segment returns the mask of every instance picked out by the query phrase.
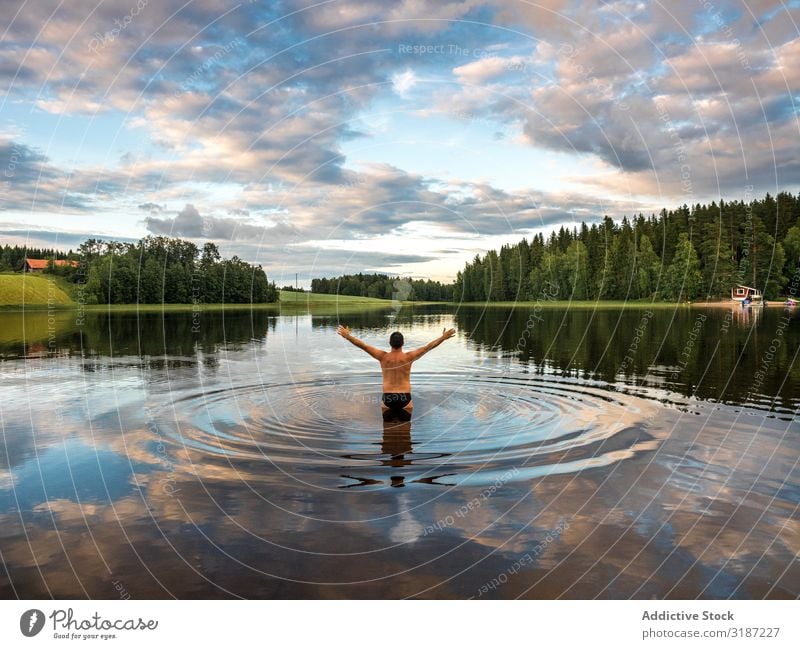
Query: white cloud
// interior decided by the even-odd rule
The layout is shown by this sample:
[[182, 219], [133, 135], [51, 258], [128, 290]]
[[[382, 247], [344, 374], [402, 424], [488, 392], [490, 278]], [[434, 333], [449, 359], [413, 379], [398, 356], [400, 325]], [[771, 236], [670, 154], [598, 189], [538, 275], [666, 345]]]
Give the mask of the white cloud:
[[404, 98], [408, 95], [409, 91], [415, 87], [417, 83], [417, 78], [414, 72], [409, 69], [407, 69], [402, 72], [394, 74], [392, 78], [393, 88], [397, 94]]

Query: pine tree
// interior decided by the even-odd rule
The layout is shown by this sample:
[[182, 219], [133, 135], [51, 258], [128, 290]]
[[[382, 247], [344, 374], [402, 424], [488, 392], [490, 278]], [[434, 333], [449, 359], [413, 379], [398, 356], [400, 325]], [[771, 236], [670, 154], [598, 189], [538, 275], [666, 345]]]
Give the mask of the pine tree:
[[588, 275], [588, 253], [585, 245], [579, 240], [574, 240], [569, 245], [562, 258], [563, 272], [562, 276], [566, 284], [564, 292], [569, 299], [578, 300], [585, 300], [589, 298]]
[[668, 268], [664, 280], [664, 293], [667, 298], [675, 301], [684, 300], [693, 300], [698, 296], [702, 279], [699, 260], [694, 247], [686, 232], [679, 235], [672, 262]]
[[636, 266], [636, 296], [639, 298], [650, 298], [658, 289], [661, 272], [661, 263], [653, 248], [650, 239], [646, 234], [642, 234], [639, 239]]

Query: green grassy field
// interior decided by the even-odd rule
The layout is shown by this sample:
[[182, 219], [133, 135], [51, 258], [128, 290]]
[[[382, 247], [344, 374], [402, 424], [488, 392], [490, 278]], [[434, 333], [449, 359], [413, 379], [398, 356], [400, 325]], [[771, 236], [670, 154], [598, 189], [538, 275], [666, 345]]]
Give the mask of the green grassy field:
[[384, 306], [392, 304], [391, 300], [363, 297], [341, 295], [323, 294], [307, 292], [302, 293], [280, 290], [280, 300], [283, 305], [302, 304], [333, 304], [337, 303], [345, 305], [361, 304], [368, 305], [382, 305]]
[[119, 312], [144, 311], [148, 312], [159, 311], [171, 312], [202, 311], [209, 312], [226, 310], [281, 310], [306, 309], [310, 307], [317, 309], [328, 309], [334, 311], [350, 308], [383, 307], [391, 306], [391, 301], [379, 299], [309, 293], [296, 293], [288, 291], [280, 291], [280, 301], [272, 303], [240, 304], [170, 304], [88, 305], [83, 308], [88, 312], [104, 311]]
[[384, 307], [391, 305], [391, 301], [382, 299], [312, 293], [296, 293], [288, 291], [280, 291], [280, 302], [252, 304], [150, 304], [110, 305], [104, 304], [80, 306], [73, 297], [77, 288], [59, 276], [9, 273], [0, 275], [0, 310], [18, 310], [24, 307], [34, 309], [58, 308], [67, 309], [81, 308], [88, 312], [106, 311], [115, 312], [147, 312], [164, 311], [168, 312], [209, 311], [252, 309], [278, 310], [282, 308], [294, 309], [299, 308], [305, 309], [311, 307], [337, 310], [349, 308]]
[[73, 303], [68, 291], [65, 281], [61, 278], [48, 275], [20, 274], [0, 274], [0, 305], [41, 305], [66, 306]]
[[[235, 310], [277, 310], [312, 309], [316, 312], [324, 311], [335, 312], [367, 308], [386, 308], [394, 305], [391, 300], [355, 296], [323, 294], [307, 292], [301, 293], [280, 290], [280, 302], [255, 304], [174, 304], [84, 305], [82, 309], [88, 312], [104, 311], [109, 312], [181, 312]], [[18, 310], [24, 307], [34, 309], [58, 308], [69, 309], [81, 308], [72, 297], [76, 288], [58, 276], [9, 273], [0, 275], [0, 310]], [[623, 308], [627, 309], [726, 306], [731, 304], [724, 299], [717, 303], [694, 303], [652, 302], [648, 300], [625, 301], [621, 300], [579, 301], [549, 300], [544, 299], [536, 301], [460, 303], [456, 306], [472, 306], [485, 308], [500, 307], [555, 309], [572, 309]], [[435, 302], [402, 302], [404, 306], [435, 304]]]

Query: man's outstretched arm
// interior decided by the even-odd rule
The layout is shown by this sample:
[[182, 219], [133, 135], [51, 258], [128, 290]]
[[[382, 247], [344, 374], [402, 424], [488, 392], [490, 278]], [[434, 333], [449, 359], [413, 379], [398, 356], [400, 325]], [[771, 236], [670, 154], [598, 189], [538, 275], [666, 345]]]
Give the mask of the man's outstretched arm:
[[444, 329], [442, 335], [424, 346], [411, 351], [409, 353], [410, 360], [415, 361], [429, 351], [455, 335], [455, 330], [451, 328], [448, 330]]
[[385, 351], [378, 349], [362, 341], [351, 334], [349, 328], [341, 325], [337, 326], [337, 333], [354, 345], [360, 348], [377, 360], [381, 360], [386, 353]]

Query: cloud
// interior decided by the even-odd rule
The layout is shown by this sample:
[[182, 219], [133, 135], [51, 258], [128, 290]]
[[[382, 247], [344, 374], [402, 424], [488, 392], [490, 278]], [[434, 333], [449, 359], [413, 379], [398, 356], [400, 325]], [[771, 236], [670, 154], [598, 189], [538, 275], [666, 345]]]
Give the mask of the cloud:
[[196, 239], [204, 239], [230, 241], [246, 241], [263, 239], [278, 240], [285, 240], [292, 236], [297, 236], [297, 230], [289, 224], [283, 223], [259, 225], [237, 218], [202, 216], [194, 205], [188, 204], [173, 217], [159, 218], [152, 216], [146, 217], [144, 221], [147, 229], [151, 234]]
[[453, 73], [463, 84], [480, 84], [490, 81], [495, 82], [510, 74], [518, 74], [527, 68], [529, 60], [525, 57], [515, 55], [507, 57], [495, 56], [486, 56], [478, 60], [453, 68]]
[[[515, 0], [404, 1], [388, 4], [379, 0], [226, 4], [216, 0], [150, 3], [116, 33], [113, 26], [132, 10], [127, 0], [108, 0], [99, 6], [44, 0], [10, 7], [8, 30], [0, 47], [0, 75], [9, 101], [85, 123], [89, 148], [107, 136], [93, 121], [99, 113], [142, 141], [142, 155], [110, 154], [111, 166], [75, 161], [74, 165], [59, 164], [67, 139], [58, 144], [59, 154], [33, 145], [45, 141], [34, 110], [26, 129], [0, 137], [0, 175], [15, 159], [12, 177], [0, 177], [0, 208], [25, 214], [68, 214], [108, 221], [110, 230], [124, 213], [146, 232], [225, 241], [233, 248], [256, 242], [290, 244], [341, 237], [355, 242], [433, 222], [455, 235], [498, 235], [554, 226], [582, 215], [590, 219], [717, 197], [753, 184], [756, 192], [798, 188], [797, 103], [800, 10], [796, 6], [754, 1], [733, 11], [721, 2], [719, 15], [691, 2], [668, 6], [622, 0], [594, 5], [567, 0], [528, 3]], [[379, 149], [371, 161], [357, 164], [345, 157], [345, 143], [373, 144], [368, 116], [405, 112], [471, 115], [477, 128], [492, 123], [541, 153], [556, 151], [595, 165], [595, 173], [573, 178], [564, 172], [570, 191], [551, 191], [539, 183], [533, 168], [528, 191], [504, 191], [485, 183], [424, 175], [409, 161], [407, 169], [385, 162]], [[413, 56], [399, 46], [442, 46], [434, 53]], [[482, 165], [501, 166], [513, 162], [477, 158], [475, 178]], [[438, 144], [434, 131], [418, 153]]]
[[17, 211], [36, 209], [46, 209], [66, 211], [79, 211], [86, 209], [95, 192], [87, 191], [80, 176], [75, 178], [76, 183], [72, 184], [66, 174], [50, 163], [49, 158], [37, 149], [18, 141], [0, 139], [0, 199], [0, 210]]
[[88, 239], [95, 239], [106, 240], [112, 238], [117, 241], [134, 242], [131, 238], [89, 231], [79, 232], [74, 232], [59, 230], [47, 230], [36, 228], [24, 228], [22, 223], [2, 223], [0, 227], [0, 234], [6, 244], [34, 247], [75, 248]]
[[152, 213], [158, 213], [162, 212], [165, 208], [163, 206], [150, 202], [142, 204], [141, 203], [138, 207], [143, 210], [148, 211]]
[[402, 72], [397, 73], [392, 76], [393, 89], [402, 97], [406, 97], [409, 91], [416, 86], [417, 82], [416, 75], [412, 70], [407, 69]]
[[[484, 116], [508, 125], [522, 123], [524, 136], [531, 147], [594, 157], [602, 162], [596, 176], [577, 180], [590, 192], [605, 195], [635, 194], [660, 197], [665, 204], [708, 199], [753, 184], [762, 192], [798, 188], [797, 155], [789, 143], [797, 134], [797, 98], [790, 93], [798, 68], [790, 63], [800, 52], [800, 37], [771, 47], [754, 19], [729, 24], [702, 11], [678, 8], [671, 14], [633, 3], [622, 2], [605, 4], [595, 16], [581, 15], [582, 21], [568, 34], [556, 29], [536, 45], [527, 74], [503, 75], [503, 58], [476, 61], [453, 69], [460, 89], [440, 93], [436, 99], [439, 108]], [[763, 25], [780, 18], [789, 8], [773, 11]]]

